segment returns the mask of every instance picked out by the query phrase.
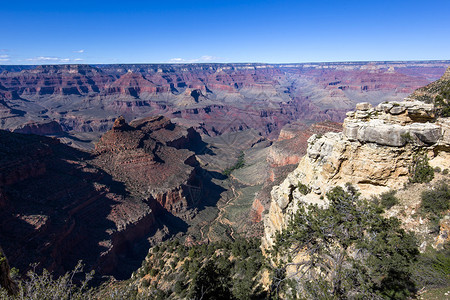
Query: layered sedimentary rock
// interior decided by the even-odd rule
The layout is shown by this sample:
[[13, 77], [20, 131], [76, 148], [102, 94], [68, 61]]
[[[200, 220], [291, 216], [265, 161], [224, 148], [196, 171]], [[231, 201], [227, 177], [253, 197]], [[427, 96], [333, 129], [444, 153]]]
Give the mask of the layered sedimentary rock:
[[[107, 174], [87, 162], [89, 155], [61, 144], [56, 139], [0, 131], [0, 149], [2, 158], [0, 162], [0, 187], [2, 194], [1, 229], [0, 233], [2, 245], [12, 264], [22, 270], [26, 270], [32, 262], [41, 262], [40, 266], [58, 272], [71, 268], [78, 259], [83, 258], [90, 266], [94, 266], [100, 254], [109, 251], [98, 244], [101, 239], [108, 240], [114, 229], [107, 217], [111, 208], [120, 205], [127, 205], [121, 196], [114, 192], [114, 182], [108, 179]], [[73, 255], [78, 247], [90, 249], [90, 253], [85, 252], [77, 257]], [[105, 232], [109, 228], [111, 232]]]
[[[199, 202], [202, 186], [197, 174], [199, 170], [194, 151], [204, 146], [198, 133], [191, 128], [187, 129], [174, 124], [167, 118], [159, 116], [134, 121], [127, 125], [123, 117], [116, 119], [113, 128], [104, 135], [96, 145], [96, 157], [93, 161], [113, 176], [113, 178], [125, 183], [129, 191], [151, 203], [156, 201], [164, 209], [176, 215], [182, 216], [188, 209]], [[158, 209], [158, 205], [154, 204], [153, 209]]]
[[44, 66], [1, 66], [0, 83], [0, 128], [10, 130], [31, 122], [41, 122], [57, 121], [65, 132], [108, 131], [117, 115], [123, 115], [128, 119], [140, 118], [160, 114], [193, 127], [198, 131], [212, 136], [251, 128], [274, 140], [283, 126], [295, 120], [314, 122], [328, 120], [342, 122], [347, 110], [353, 108], [356, 103], [364, 100], [375, 104], [387, 100], [399, 100], [418, 87], [438, 78], [450, 62], [442, 61], [426, 62], [331, 63], [274, 65], [264, 64], [198, 64], [176, 65], [100, 65], [96, 66], [80, 65]]
[[95, 269], [99, 275], [110, 274], [129, 277], [130, 261], [122, 262], [127, 255], [135, 256], [141, 247], [146, 254], [146, 239], [152, 237], [156, 230], [163, 225], [159, 219], [166, 215], [175, 224], [166, 224], [169, 228], [195, 215], [195, 206], [203, 197], [201, 170], [197, 166], [194, 152], [205, 145], [196, 131], [175, 125], [165, 117], [154, 117], [143, 120], [137, 120], [127, 124], [123, 118], [117, 118], [113, 128], [98, 142], [95, 155], [63, 145], [58, 139], [29, 134], [21, 134], [0, 130], [0, 238], [2, 246], [12, 265], [25, 272], [33, 262], [39, 262], [39, 268], [46, 268], [59, 274], [72, 269], [80, 258], [90, 269]]
[[[271, 199], [270, 209], [264, 220], [265, 232], [262, 245], [266, 248], [272, 246], [274, 233], [282, 229], [287, 223], [291, 215], [296, 211], [299, 202], [325, 204], [325, 195], [332, 187], [351, 183], [366, 197], [402, 187], [408, 180], [414, 156], [420, 153], [429, 156], [431, 165], [446, 168], [450, 167], [450, 153], [448, 147], [441, 147], [449, 144], [447, 129], [448, 118], [435, 118], [433, 105], [418, 101], [406, 100], [402, 102], [383, 103], [374, 108], [368, 103], [361, 103], [356, 106], [356, 110], [347, 114], [343, 127], [343, 133], [327, 133], [322, 136], [314, 135], [309, 139], [307, 153], [301, 160], [297, 168], [278, 186], [274, 187], [271, 193]], [[306, 185], [312, 190], [309, 194], [303, 195], [298, 188], [299, 183]]]
[[63, 133], [64, 132], [61, 126], [58, 122], [54, 121], [47, 121], [49, 122], [44, 122], [40, 123], [32, 122], [24, 124], [12, 130], [13, 132], [20, 133], [28, 134], [47, 135], [58, 135]]
[[314, 124], [308, 127], [302, 124], [296, 125], [295, 123], [284, 127], [281, 131], [278, 140], [271, 145], [267, 159], [267, 160], [273, 167], [289, 165], [290, 164], [297, 164], [306, 153], [307, 143], [308, 138], [314, 134], [323, 134], [327, 132], [337, 132], [342, 130], [342, 125], [338, 123], [329, 121], [325, 121]]
[[278, 140], [271, 145], [268, 149], [268, 153], [266, 159], [270, 166], [270, 171], [261, 189], [257, 194], [252, 204], [252, 208], [250, 212], [251, 219], [254, 224], [262, 221], [263, 212], [268, 210], [270, 205], [270, 192], [273, 186], [280, 184], [287, 175], [294, 170], [301, 158], [306, 154], [307, 142], [308, 138], [315, 134], [323, 134], [327, 132], [337, 132], [342, 130], [342, 124], [329, 121], [325, 121], [314, 124], [308, 127], [305, 124], [297, 123], [290, 124], [282, 128]]

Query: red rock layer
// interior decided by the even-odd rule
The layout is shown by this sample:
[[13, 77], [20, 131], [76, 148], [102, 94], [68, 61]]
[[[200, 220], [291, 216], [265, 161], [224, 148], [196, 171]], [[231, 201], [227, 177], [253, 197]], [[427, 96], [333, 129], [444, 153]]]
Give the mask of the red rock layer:
[[292, 65], [238, 64], [160, 65], [109, 65], [97, 66], [75, 65], [25, 67], [1, 67], [0, 82], [4, 89], [0, 93], [0, 116], [5, 122], [0, 124], [2, 129], [12, 129], [31, 120], [45, 119], [58, 121], [65, 131], [105, 131], [111, 126], [115, 116], [121, 114], [130, 119], [159, 114], [191, 122], [199, 132], [214, 135], [251, 128], [271, 138], [276, 138], [282, 126], [296, 120], [320, 121], [327, 120], [342, 122], [346, 111], [362, 100], [376, 102], [401, 98], [415, 89], [437, 78], [444, 72], [447, 62], [399, 62], [304, 64]]
[[293, 171], [300, 160], [306, 153], [307, 141], [312, 134], [323, 134], [327, 132], [338, 132], [342, 131], [342, 124], [328, 121], [313, 124], [309, 128], [303, 124], [290, 124], [282, 129], [278, 141], [274, 142], [269, 149], [267, 160], [271, 166], [270, 176], [269, 176], [253, 202], [250, 214], [252, 222], [259, 223], [262, 219], [262, 214], [264, 210], [269, 208], [270, 191], [272, 190], [272, 187], [280, 183], [290, 171]]
[[283, 166], [291, 164], [298, 164], [299, 160], [306, 154], [307, 141], [312, 134], [323, 134], [327, 132], [338, 132], [342, 131], [342, 124], [329, 121], [325, 121], [314, 124], [308, 128], [303, 124], [291, 124], [283, 128], [281, 131], [278, 141], [274, 142], [269, 151], [267, 160], [271, 165], [273, 167]]
[[[189, 188], [195, 187], [201, 189], [199, 185], [195, 182], [197, 162], [193, 152], [187, 149], [201, 142], [199, 135], [193, 129], [186, 129], [175, 125], [167, 118], [160, 116], [134, 121], [127, 124], [122, 116], [116, 120], [112, 129], [104, 134], [96, 146], [97, 155], [95, 161], [100, 166], [122, 182], [126, 183], [129, 189], [142, 197], [146, 197], [149, 202], [157, 201], [162, 208], [176, 215], [181, 215], [186, 212], [188, 208], [199, 200], [189, 196]], [[152, 208], [158, 208], [155, 204]]]

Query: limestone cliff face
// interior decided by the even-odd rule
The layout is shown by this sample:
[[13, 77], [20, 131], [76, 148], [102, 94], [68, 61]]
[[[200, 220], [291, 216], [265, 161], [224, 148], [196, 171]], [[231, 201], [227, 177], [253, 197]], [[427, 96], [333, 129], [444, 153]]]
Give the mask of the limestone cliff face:
[[[344, 123], [342, 132], [311, 136], [308, 141], [307, 153], [300, 161], [298, 166], [279, 186], [275, 186], [272, 191], [270, 209], [264, 220], [265, 231], [263, 239], [263, 247], [267, 249], [273, 244], [273, 234], [284, 227], [292, 214], [296, 211], [299, 202], [314, 203], [321, 205], [326, 205], [325, 195], [333, 186], [342, 185], [349, 182], [358, 188], [364, 197], [369, 197], [393, 189], [401, 188], [409, 179], [409, 167], [412, 163], [413, 155], [419, 151], [425, 152], [430, 159], [430, 165], [445, 168], [450, 168], [450, 118], [435, 118], [433, 105], [418, 101], [406, 100], [402, 102], [388, 102], [380, 104], [374, 108], [368, 103], [361, 103], [356, 106], [356, 110], [348, 113]], [[297, 187], [299, 182], [311, 187], [311, 193], [304, 195], [300, 193]]]

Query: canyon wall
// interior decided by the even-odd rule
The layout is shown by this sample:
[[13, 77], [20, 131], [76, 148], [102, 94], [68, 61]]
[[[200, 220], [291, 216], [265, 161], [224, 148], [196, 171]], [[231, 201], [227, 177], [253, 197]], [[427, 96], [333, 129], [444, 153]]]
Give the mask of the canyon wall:
[[[98, 143], [94, 153], [83, 152], [60, 143], [58, 139], [29, 134], [21, 134], [0, 130], [0, 237], [4, 251], [13, 266], [25, 272], [33, 262], [39, 262], [38, 268], [46, 268], [58, 275], [73, 268], [81, 258], [87, 269], [95, 269], [98, 275], [113, 275], [123, 278], [129, 276], [134, 269], [132, 263], [141, 251], [144, 256], [151, 242], [161, 240], [165, 235], [172, 234], [196, 214], [196, 206], [200, 204], [204, 196], [202, 172], [195, 158], [195, 152], [205, 147], [198, 133], [191, 128], [185, 128], [174, 124], [167, 118], [160, 116], [126, 123], [123, 118], [118, 118], [111, 130], [104, 134]], [[164, 217], [172, 222], [167, 224], [159, 220]]]
[[[353, 108], [357, 102], [367, 101], [375, 105], [383, 101], [399, 100], [418, 88], [441, 76], [449, 62], [445, 61], [422, 62], [331, 63], [303, 64], [199, 64], [177, 65], [106, 65], [10, 66], [0, 66], [0, 129], [22, 130], [45, 134], [59, 134], [59, 128], [52, 126], [57, 131], [52, 133], [49, 126], [39, 126], [40, 123], [58, 122], [63, 131], [72, 133], [83, 132], [104, 132], [110, 129], [117, 115], [123, 115], [129, 120], [157, 115], [164, 115], [181, 124], [194, 127], [199, 133], [214, 135], [253, 128], [265, 136], [275, 139], [283, 126], [293, 121], [312, 122], [328, 120], [342, 122], [346, 111]], [[25, 124], [34, 123], [32, 128]]]

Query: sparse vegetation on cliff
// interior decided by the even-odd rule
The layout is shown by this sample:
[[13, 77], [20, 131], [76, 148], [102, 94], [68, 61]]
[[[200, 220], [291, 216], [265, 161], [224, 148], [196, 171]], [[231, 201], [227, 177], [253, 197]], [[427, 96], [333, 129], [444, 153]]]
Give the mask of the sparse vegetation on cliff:
[[234, 170], [242, 168], [245, 166], [245, 161], [244, 157], [245, 155], [243, 151], [241, 151], [235, 164], [232, 166], [224, 170], [222, 174], [226, 176], [229, 176]]
[[93, 273], [86, 274], [85, 280], [79, 285], [74, 284], [73, 280], [74, 276], [82, 272], [83, 267], [80, 261], [73, 271], [65, 273], [65, 275], [55, 279], [50, 272], [44, 269], [40, 275], [33, 270], [30, 270], [27, 274], [27, 278], [19, 282], [19, 287], [15, 295], [8, 295], [5, 290], [0, 289], [0, 299], [90, 299], [94, 294], [93, 290], [88, 288], [87, 285], [92, 278]]
[[[259, 281], [264, 262], [260, 247], [260, 239], [249, 239], [239, 238], [232, 242], [223, 241], [207, 244], [195, 245], [188, 247], [175, 241], [169, 241], [153, 248], [149, 253], [141, 268], [136, 272], [135, 277], [140, 283], [141, 289], [148, 291], [153, 294], [160, 294], [165, 299], [248, 299], [256, 299], [264, 297], [265, 293], [262, 289]], [[158, 272], [151, 272], [157, 268]]]
[[[299, 296], [309, 299], [345, 299], [351, 297], [382, 299], [404, 299], [423, 287], [432, 290], [450, 286], [450, 246], [447, 242], [439, 251], [429, 246], [424, 253], [418, 254], [416, 242], [413, 235], [401, 229], [399, 221], [395, 218], [386, 219], [382, 216], [383, 210], [375, 203], [360, 199], [356, 189], [349, 185], [345, 188], [335, 188], [327, 194], [330, 204], [326, 209], [313, 205], [302, 205], [292, 219], [287, 228], [276, 236], [276, 244], [268, 259], [262, 256], [259, 239], [249, 239], [239, 238], [235, 241], [224, 241], [186, 246], [175, 240], [166, 241], [152, 248], [140, 269], [136, 271], [130, 280], [119, 282], [109, 282], [97, 288], [89, 288], [90, 272], [81, 284], [74, 284], [73, 278], [82, 273], [81, 264], [61, 278], [54, 278], [47, 270], [40, 274], [30, 271], [28, 277], [18, 281], [19, 292], [17, 297], [8, 296], [6, 290], [0, 289], [0, 299], [202, 299], [276, 299]], [[441, 218], [443, 213], [449, 209], [450, 194], [447, 182], [440, 182], [432, 188], [422, 193], [421, 214], [432, 221]], [[270, 296], [263, 289], [261, 283], [262, 274], [268, 264], [272, 264], [273, 283]], [[379, 201], [386, 207], [397, 201], [394, 192], [381, 194]], [[298, 253], [306, 254], [300, 262]], [[297, 271], [292, 277], [292, 267]]]
[[[436, 111], [436, 115], [442, 117], [450, 117], [450, 83], [449, 76], [444, 75], [442, 78], [432, 83], [425, 87], [418, 89], [412, 96], [418, 100], [423, 101], [427, 103], [433, 103], [435, 107]], [[450, 70], [447, 70], [446, 74], [450, 74]]]
[[426, 154], [420, 153], [418, 153], [413, 156], [412, 163], [409, 169], [410, 177], [409, 181], [411, 182], [409, 183], [423, 183], [430, 182], [434, 177], [434, 169], [429, 165], [428, 158]]
[[410, 279], [410, 266], [419, 254], [414, 236], [400, 228], [400, 222], [394, 218], [385, 218], [380, 214], [384, 211], [374, 204], [361, 199], [352, 187], [345, 189], [337, 187], [327, 194], [330, 204], [326, 209], [315, 205], [301, 205], [289, 223], [286, 229], [276, 235], [276, 242], [271, 253], [275, 263], [272, 293], [277, 296], [298, 295], [307, 299], [387, 298], [392, 299], [405, 299], [414, 292], [414, 284]]
[[432, 189], [422, 192], [421, 199], [422, 197], [421, 206], [421, 212], [423, 216], [430, 220], [431, 224], [431, 230], [434, 232], [439, 232], [439, 221], [442, 217], [444, 212], [450, 210], [450, 188], [446, 182], [443, 181], [438, 184]]

